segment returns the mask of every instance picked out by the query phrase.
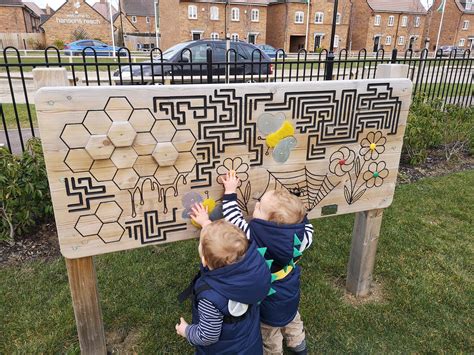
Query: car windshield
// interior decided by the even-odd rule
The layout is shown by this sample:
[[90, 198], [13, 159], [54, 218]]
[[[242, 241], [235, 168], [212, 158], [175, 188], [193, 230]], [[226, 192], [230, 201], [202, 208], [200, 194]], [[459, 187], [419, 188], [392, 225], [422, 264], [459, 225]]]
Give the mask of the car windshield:
[[[187, 42], [183, 43], [180, 43], [173, 46], [168, 49], [164, 52], [163, 53], [163, 60], [169, 60], [177, 53], [178, 53], [186, 47], [189, 43]], [[158, 58], [159, 60], [159, 54], [155, 59]]]

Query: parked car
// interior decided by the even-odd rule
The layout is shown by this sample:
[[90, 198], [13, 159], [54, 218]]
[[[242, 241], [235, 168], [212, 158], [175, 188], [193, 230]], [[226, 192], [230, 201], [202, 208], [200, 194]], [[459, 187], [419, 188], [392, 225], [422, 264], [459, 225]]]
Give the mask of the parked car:
[[[85, 56], [93, 56], [95, 51], [97, 56], [112, 56], [114, 52], [114, 47], [106, 44], [100, 41], [87, 39], [85, 40], [80, 40], [67, 44], [64, 48], [66, 55], [82, 55], [85, 48]], [[127, 55], [126, 51], [119, 51], [120, 47], [115, 47], [116, 54], [121, 56], [125, 56]]]
[[[263, 51], [266, 54], [271, 58], [273, 59], [276, 58], [276, 54], [278, 50], [273, 47], [273, 46], [266, 44], [259, 44], [255, 46]], [[287, 55], [281, 49], [278, 53], [278, 58], [285, 58], [286, 56]]]
[[457, 56], [455, 57], [462, 57], [464, 53], [464, 50], [455, 46], [445, 45], [438, 48], [442, 50], [442, 56], [446, 56], [447, 57], [451, 56], [451, 52], [456, 51], [455, 55]]
[[[132, 64], [121, 65], [121, 69], [114, 72], [114, 77], [122, 77], [122, 84], [125, 78], [128, 84], [131, 70], [135, 80], [140, 80], [141, 76], [147, 77], [154, 76], [172, 76], [176, 77], [189, 76], [207, 76], [208, 67], [207, 64], [207, 49], [211, 47], [212, 53], [212, 75], [225, 76], [227, 68], [229, 76], [244, 76], [259, 75], [263, 76], [272, 74], [273, 67], [271, 63], [271, 58], [252, 44], [238, 41], [230, 43], [230, 49], [227, 57], [226, 40], [195, 40], [177, 44], [165, 51], [162, 55], [163, 64], [160, 56], [155, 57], [152, 64], [150, 60], [140, 63], [140, 65]], [[229, 63], [226, 66], [226, 57]], [[260, 54], [262, 57], [260, 61]]]

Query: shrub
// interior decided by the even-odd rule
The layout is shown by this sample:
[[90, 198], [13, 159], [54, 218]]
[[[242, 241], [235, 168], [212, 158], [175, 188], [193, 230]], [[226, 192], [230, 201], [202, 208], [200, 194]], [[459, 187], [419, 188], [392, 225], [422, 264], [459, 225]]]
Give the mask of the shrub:
[[53, 44], [57, 49], [62, 50], [64, 49], [65, 45], [64, 41], [60, 40], [55, 40], [53, 43]]
[[16, 237], [22, 236], [31, 231], [37, 225], [53, 215], [53, 211], [42, 150], [40, 142], [38, 138], [32, 138], [27, 143], [27, 149], [22, 155], [18, 156], [11, 153], [5, 148], [0, 147], [0, 240], [12, 241]]
[[429, 149], [438, 148], [444, 149], [447, 161], [458, 155], [465, 150], [470, 149], [473, 153], [474, 145], [474, 109], [470, 107], [466, 108], [454, 105], [447, 105], [443, 106], [443, 102], [439, 99], [428, 99], [426, 96], [421, 95], [414, 97], [410, 110], [404, 140], [404, 151], [408, 156], [411, 164], [416, 165], [425, 162]]
[[46, 46], [45, 42], [41, 40], [36, 40], [31, 38], [27, 40], [27, 44], [29, 48], [36, 50], [43, 50], [47, 47]]

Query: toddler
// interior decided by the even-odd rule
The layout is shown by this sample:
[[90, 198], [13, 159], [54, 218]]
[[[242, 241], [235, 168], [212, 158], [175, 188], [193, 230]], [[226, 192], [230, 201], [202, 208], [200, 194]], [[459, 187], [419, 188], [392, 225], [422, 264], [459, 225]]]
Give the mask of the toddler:
[[269, 295], [260, 305], [261, 327], [265, 354], [283, 354], [283, 338], [290, 350], [297, 354], [308, 354], [305, 339], [305, 333], [298, 309], [300, 296], [300, 269], [296, 264], [305, 249], [312, 244], [313, 227], [308, 221], [304, 206], [298, 197], [291, 194], [286, 190], [273, 190], [266, 192], [256, 204], [253, 214], [253, 218], [247, 224], [238, 205], [236, 190], [240, 182], [235, 173], [230, 172], [222, 178], [225, 189], [223, 204], [223, 213], [226, 220], [240, 228], [246, 235], [249, 240], [255, 242], [259, 248], [265, 247], [265, 258], [271, 262], [271, 269], [273, 282]]
[[241, 354], [263, 354], [260, 327], [259, 302], [263, 300], [270, 290], [271, 274], [263, 258], [257, 250], [255, 244], [247, 240], [241, 230], [224, 220], [210, 222], [206, 209], [201, 205], [196, 205], [192, 210], [192, 219], [202, 226], [198, 251], [201, 259], [200, 271], [193, 281], [189, 288], [180, 295], [180, 301], [190, 296], [192, 300], [192, 324], [188, 324], [182, 317], [176, 327], [177, 333], [187, 339], [191, 345], [195, 346], [197, 354], [220, 354], [224, 353]]

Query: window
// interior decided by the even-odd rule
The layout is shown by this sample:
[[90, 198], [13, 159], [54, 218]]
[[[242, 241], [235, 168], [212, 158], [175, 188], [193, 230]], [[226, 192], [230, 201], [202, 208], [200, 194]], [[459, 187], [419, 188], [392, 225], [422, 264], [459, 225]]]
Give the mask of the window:
[[136, 23], [137, 21], [137, 17], [136, 16], [132, 16], [131, 19], [132, 23]]
[[393, 26], [394, 24], [394, 16], [389, 16], [388, 21], [388, 26]]
[[380, 26], [381, 22], [381, 17], [380, 15], [376, 15], [375, 17], [374, 24], [376, 26]]
[[197, 19], [197, 6], [193, 5], [189, 5], [188, 8], [188, 18], [191, 19]]
[[462, 28], [463, 30], [467, 30], [469, 27], [469, 20], [465, 20], [463, 23], [463, 27]]
[[420, 18], [418, 15], [415, 19], [415, 27], [420, 27]]
[[231, 11], [231, 20], [234, 21], [239, 21], [240, 19], [240, 12], [239, 8], [232, 8]]
[[341, 14], [339, 13], [337, 13], [336, 18], [336, 24], [340, 24], [341, 22]]
[[392, 37], [390, 36], [386, 36], [386, 39], [385, 44], [387, 45], [391, 45], [392, 43]]
[[231, 36], [231, 41], [238, 41], [239, 39], [239, 35], [236, 33], [232, 33]]
[[215, 6], [212, 6], [210, 9], [210, 19], [213, 20], [218, 20], [219, 18], [219, 8]]
[[259, 22], [259, 10], [257, 9], [252, 9], [251, 12], [251, 21], [254, 22]]
[[398, 45], [404, 45], [405, 40], [404, 36], [399, 36], [398, 41]]
[[210, 37], [212, 40], [216, 40], [219, 39], [219, 34], [215, 32], [211, 33]]
[[192, 40], [200, 40], [202, 36], [202, 32], [200, 31], [192, 31]]
[[466, 9], [467, 11], [471, 11], [472, 9], [473, 0], [466, 0]]
[[146, 23], [150, 23], [150, 17], [146, 16]]
[[459, 47], [464, 47], [465, 43], [465, 39], [463, 38], [462, 37], [459, 41]]
[[295, 12], [295, 23], [299, 23], [300, 24], [304, 23], [304, 12], [300, 11], [296, 11], [298, 12]]
[[314, 22], [318, 24], [322, 24], [324, 19], [324, 14], [321, 12], [316, 12], [315, 15], [315, 20]]
[[338, 35], [335, 35], [334, 38], [334, 48], [338, 48], [339, 46], [339, 41], [340, 39]]
[[407, 27], [408, 23], [408, 18], [407, 16], [403, 16], [402, 19], [401, 23], [401, 27]]

